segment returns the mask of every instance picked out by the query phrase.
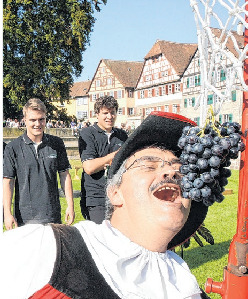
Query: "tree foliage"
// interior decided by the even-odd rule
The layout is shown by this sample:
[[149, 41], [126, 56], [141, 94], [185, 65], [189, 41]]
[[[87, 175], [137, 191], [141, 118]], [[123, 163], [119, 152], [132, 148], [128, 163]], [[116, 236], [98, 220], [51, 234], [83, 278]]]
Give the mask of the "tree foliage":
[[69, 98], [69, 92], [73, 82], [73, 77], [79, 76], [82, 71], [82, 55], [90, 41], [90, 34], [93, 29], [95, 19], [94, 15], [95, 11], [100, 11], [99, 5], [106, 4], [107, 0], [3, 0], [3, 74], [4, 114], [12, 117], [20, 111], [28, 99], [32, 97], [37, 97], [44, 101], [51, 115], [56, 108], [51, 104], [52, 100], [64, 100]]

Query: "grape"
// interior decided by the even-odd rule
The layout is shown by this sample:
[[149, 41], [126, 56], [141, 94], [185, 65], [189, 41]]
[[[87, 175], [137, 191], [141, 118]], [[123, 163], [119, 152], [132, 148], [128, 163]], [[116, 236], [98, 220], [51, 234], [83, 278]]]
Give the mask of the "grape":
[[241, 152], [245, 150], [245, 144], [243, 142], [239, 142], [241, 143], [238, 143], [238, 150]]
[[205, 186], [201, 189], [200, 189], [202, 197], [209, 197], [212, 193], [211, 188], [207, 186]]
[[195, 164], [197, 162], [198, 158], [195, 154], [190, 154], [188, 158], [188, 162], [191, 163]]
[[210, 118], [208, 123], [202, 130], [198, 127], [186, 127], [183, 129], [183, 133], [178, 141], [178, 146], [183, 150], [179, 160], [184, 164], [180, 167], [180, 172], [184, 175], [181, 180], [181, 184], [182, 194], [184, 198], [190, 198], [196, 201], [202, 201], [206, 206], [210, 206], [215, 202], [222, 202], [224, 198], [222, 192], [226, 189], [224, 188], [228, 183], [228, 178], [231, 174], [231, 170], [225, 167], [231, 166], [231, 159], [237, 159], [239, 152], [241, 152], [245, 149], [245, 145], [242, 141], [242, 133], [240, 130], [241, 126], [237, 123], [231, 123], [227, 122], [221, 125], [218, 123], [212, 124]]
[[222, 156], [223, 152], [223, 150], [224, 150], [222, 146], [218, 145], [213, 145], [211, 149], [211, 150], [213, 154], [214, 155], [218, 156]]
[[202, 188], [204, 185], [204, 183], [202, 179], [198, 178], [196, 178], [193, 183], [194, 187], [198, 189]]
[[199, 158], [197, 162], [197, 165], [199, 169], [206, 169], [208, 166], [208, 160], [207, 160], [203, 158]]
[[214, 181], [214, 180], [210, 173], [208, 172], [204, 172], [206, 173], [202, 173], [201, 178], [203, 181], [203, 182], [208, 183], [210, 183]]
[[189, 172], [186, 176], [188, 179], [188, 180], [193, 182], [193, 180], [194, 182], [197, 177], [197, 173], [193, 172]]
[[219, 167], [221, 162], [220, 158], [216, 156], [212, 156], [208, 161], [209, 161], [209, 165], [214, 168], [215, 168]]
[[202, 158], [207, 159], [211, 157], [212, 156], [212, 152], [210, 148], [205, 148], [203, 153], [202, 154]]
[[192, 188], [189, 192], [189, 194], [190, 198], [191, 198], [196, 201], [201, 201], [201, 192], [200, 190], [196, 188]]

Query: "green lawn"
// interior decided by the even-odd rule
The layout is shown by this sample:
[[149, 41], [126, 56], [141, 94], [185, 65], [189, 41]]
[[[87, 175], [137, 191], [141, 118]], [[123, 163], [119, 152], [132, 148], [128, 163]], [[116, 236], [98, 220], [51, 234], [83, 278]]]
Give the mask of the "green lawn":
[[[201, 238], [204, 244], [204, 247], [200, 247], [192, 237], [190, 248], [184, 249], [184, 259], [188, 264], [191, 270], [196, 277], [199, 284], [203, 289], [207, 278], [209, 277], [216, 281], [221, 282], [223, 278], [223, 269], [227, 264], [229, 246], [233, 236], [236, 231], [237, 207], [238, 193], [238, 188], [239, 170], [233, 170], [232, 175], [229, 179], [229, 184], [225, 187], [228, 189], [233, 189], [234, 194], [225, 196], [225, 200], [221, 204], [216, 203], [209, 208], [209, 212], [205, 221], [205, 225], [211, 232], [215, 241], [215, 245], [210, 245]], [[74, 224], [84, 219], [81, 214], [79, 202], [81, 198], [74, 198], [75, 206], [75, 216], [76, 214]], [[75, 170], [71, 168], [70, 172], [73, 180], [73, 186], [74, 190], [80, 190], [80, 180], [74, 180]], [[62, 214], [62, 221], [64, 224], [64, 219], [66, 204], [65, 198], [61, 198]], [[76, 165], [80, 166], [82, 163], [78, 160], [70, 160], [72, 167]], [[221, 298], [221, 296], [216, 294], [209, 294], [210, 298], [215, 299]], [[179, 255], [181, 250], [177, 247], [176, 251]], [[79, 177], [81, 177], [81, 168], [78, 172]]]

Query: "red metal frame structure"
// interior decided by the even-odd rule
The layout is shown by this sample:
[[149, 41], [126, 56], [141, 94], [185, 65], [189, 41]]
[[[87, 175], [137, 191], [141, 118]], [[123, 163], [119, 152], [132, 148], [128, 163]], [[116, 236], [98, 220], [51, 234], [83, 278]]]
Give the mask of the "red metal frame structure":
[[[220, 294], [223, 299], [248, 299], [248, 92], [244, 92], [242, 112], [242, 121], [243, 141], [246, 145], [246, 149], [241, 154], [239, 181], [238, 208], [237, 219], [237, 226], [236, 233], [234, 236], [230, 245], [228, 260], [228, 265], [224, 269], [224, 277], [223, 282], [215, 282], [209, 277], [206, 283], [205, 288], [207, 294], [211, 292]], [[248, 59], [246, 59], [244, 63], [244, 80], [248, 86]], [[245, 28], [244, 41], [244, 45], [248, 45], [248, 30]], [[248, 0], [246, 0], [246, 10], [248, 10]], [[246, 22], [248, 22], [248, 17], [246, 17]]]

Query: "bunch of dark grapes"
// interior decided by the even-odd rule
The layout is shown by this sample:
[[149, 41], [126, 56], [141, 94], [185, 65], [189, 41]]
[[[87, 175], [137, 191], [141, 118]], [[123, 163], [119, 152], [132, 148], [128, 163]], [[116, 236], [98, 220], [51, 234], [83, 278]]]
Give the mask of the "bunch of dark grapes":
[[183, 165], [180, 168], [180, 172], [184, 175], [181, 184], [184, 199], [185, 198], [189, 198], [196, 201], [202, 201], [205, 205], [209, 206], [216, 202], [222, 202], [224, 198], [222, 193], [228, 182], [227, 178], [232, 174], [228, 167], [231, 165], [231, 159], [237, 159], [239, 153], [245, 149], [245, 145], [241, 139], [242, 132], [240, 131], [241, 125], [235, 122], [231, 123], [227, 122], [221, 125], [218, 123], [206, 125], [204, 129], [200, 129], [199, 127], [185, 127], [183, 133], [178, 142], [178, 146], [182, 149], [182, 153], [180, 159]]

